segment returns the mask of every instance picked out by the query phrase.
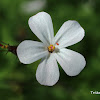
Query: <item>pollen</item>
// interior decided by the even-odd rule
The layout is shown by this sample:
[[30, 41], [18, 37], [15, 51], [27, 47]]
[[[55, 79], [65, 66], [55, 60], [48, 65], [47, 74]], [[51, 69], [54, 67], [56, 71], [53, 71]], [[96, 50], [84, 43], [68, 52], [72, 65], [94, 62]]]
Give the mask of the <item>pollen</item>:
[[55, 49], [55, 45], [54, 47], [51, 43], [49, 47], [48, 45], [48, 50], [51, 54]]

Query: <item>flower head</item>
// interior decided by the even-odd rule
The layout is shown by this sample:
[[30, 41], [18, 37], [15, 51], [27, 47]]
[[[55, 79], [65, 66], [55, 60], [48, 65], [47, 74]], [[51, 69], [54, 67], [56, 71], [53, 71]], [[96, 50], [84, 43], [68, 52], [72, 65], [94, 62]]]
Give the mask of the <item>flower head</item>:
[[28, 22], [29, 24], [29, 26], [32, 31], [42, 42], [39, 42], [30, 40], [26, 40], [19, 44], [19, 45], [17, 48], [17, 54], [20, 61], [21, 62], [25, 64], [29, 64], [34, 62], [37, 60], [41, 59], [41, 61], [37, 69], [36, 74], [36, 78], [39, 83], [43, 85], [51, 86], [55, 84], [59, 79], [59, 71], [57, 63], [58, 62], [61, 66], [67, 75], [71, 76], [75, 76], [78, 75], [85, 66], [86, 64], [86, 62], [83, 56], [80, 54], [71, 50], [64, 48], [70, 46], [82, 40], [84, 36], [84, 30], [77, 21], [70, 20], [65, 22], [61, 27], [57, 33], [55, 37], [54, 36], [53, 26], [52, 21], [50, 15], [45, 12], [39, 12], [39, 13], [31, 17]]

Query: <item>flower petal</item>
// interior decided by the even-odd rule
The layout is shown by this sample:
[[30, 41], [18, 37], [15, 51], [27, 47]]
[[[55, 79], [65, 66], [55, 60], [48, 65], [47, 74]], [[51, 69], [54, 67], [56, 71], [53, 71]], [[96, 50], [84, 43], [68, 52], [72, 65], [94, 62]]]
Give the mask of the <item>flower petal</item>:
[[52, 39], [54, 36], [53, 26], [51, 17], [50, 16], [50, 15], [45, 12], [41, 12], [31, 17], [30, 18], [28, 22], [30, 27], [30, 28], [35, 35], [47, 46], [51, 44]]
[[59, 30], [54, 39], [54, 44], [57, 43], [59, 43], [59, 47], [62, 48], [63, 47], [67, 47], [76, 43], [80, 41], [81, 41], [84, 36], [84, 32], [85, 34], [84, 30], [77, 21], [73, 21], [69, 20], [70, 21], [66, 21]]
[[59, 76], [59, 71], [58, 67], [57, 62], [53, 54], [52, 53], [49, 57], [49, 58], [43, 60], [39, 65], [37, 69], [36, 76], [38, 82], [42, 85], [52, 86], [52, 85], [56, 84], [57, 80], [58, 82]]
[[35, 62], [37, 60], [41, 59], [41, 58], [46, 56], [47, 54], [48, 56], [48, 51], [44, 49], [46, 48], [44, 47], [43, 43], [29, 40], [24, 40], [26, 41], [21, 42], [17, 48], [17, 54], [20, 61], [21, 62], [25, 64], [29, 64]]
[[55, 54], [57, 55], [55, 56], [58, 62], [66, 73], [67, 75], [71, 76], [75, 76], [79, 74], [85, 66], [86, 64], [85, 58], [80, 54], [71, 50], [67, 49], [63, 48], [65, 49], [61, 49], [59, 53]]

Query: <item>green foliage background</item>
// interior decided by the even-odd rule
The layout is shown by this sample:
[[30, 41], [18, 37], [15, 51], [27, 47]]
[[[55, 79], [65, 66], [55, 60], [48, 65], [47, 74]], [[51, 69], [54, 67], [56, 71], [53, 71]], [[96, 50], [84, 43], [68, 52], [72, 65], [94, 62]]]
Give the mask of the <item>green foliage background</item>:
[[57, 84], [52, 87], [48, 87], [40, 85], [37, 81], [35, 77], [36, 70], [38, 65], [40, 61], [38, 61], [32, 64], [28, 65], [21, 64], [16, 56], [11, 53], [6, 54], [6, 51], [1, 51], [3, 49], [0, 49], [0, 96], [0, 100], [49, 100], [100, 100], [100, 95], [94, 95], [89, 92], [92, 91], [100, 91], [100, 0], [47, 0], [46, 6], [45, 8], [35, 12], [34, 13], [26, 14], [21, 11], [20, 5], [27, 0], [0, 0], [0, 41], [3, 41], [10, 44], [11, 45], [17, 45], [22, 41], [27, 39], [34, 40], [38, 40], [38, 39], [31, 31], [28, 25], [28, 21], [29, 17], [39, 12], [40, 11], [45, 11], [51, 15], [53, 21], [55, 34], [64, 22], [68, 20], [77, 20], [85, 30], [85, 36], [83, 40], [81, 42], [70, 47], [67, 47], [82, 54], [86, 58], [86, 62], [87, 62], [86, 66], [84, 69], [78, 76], [72, 77], [67, 76], [60, 66], [59, 65], [60, 71], [60, 78]]

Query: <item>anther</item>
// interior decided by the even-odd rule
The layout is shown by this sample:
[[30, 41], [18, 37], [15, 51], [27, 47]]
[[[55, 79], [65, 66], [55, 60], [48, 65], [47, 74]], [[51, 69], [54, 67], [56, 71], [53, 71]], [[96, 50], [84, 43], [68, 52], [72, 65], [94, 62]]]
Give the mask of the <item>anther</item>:
[[59, 45], [57, 42], [56, 45]]
[[48, 50], [51, 54], [55, 49], [55, 46], [52, 45], [52, 43], [49, 47], [48, 45]]

